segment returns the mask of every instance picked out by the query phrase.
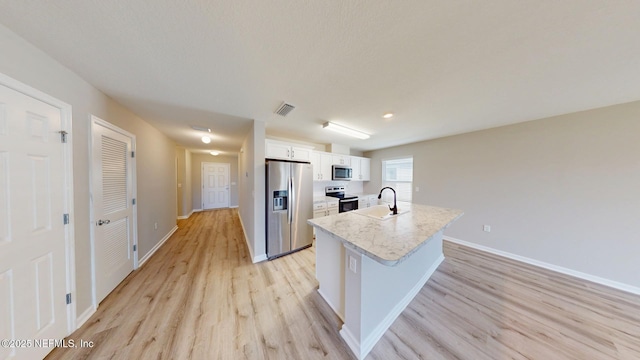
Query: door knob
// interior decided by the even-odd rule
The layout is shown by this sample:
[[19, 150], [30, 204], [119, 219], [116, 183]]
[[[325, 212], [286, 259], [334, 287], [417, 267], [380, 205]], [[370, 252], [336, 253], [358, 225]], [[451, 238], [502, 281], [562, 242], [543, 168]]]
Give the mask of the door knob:
[[97, 224], [100, 226], [102, 226], [104, 224], [109, 224], [110, 222], [110, 220], [98, 220]]

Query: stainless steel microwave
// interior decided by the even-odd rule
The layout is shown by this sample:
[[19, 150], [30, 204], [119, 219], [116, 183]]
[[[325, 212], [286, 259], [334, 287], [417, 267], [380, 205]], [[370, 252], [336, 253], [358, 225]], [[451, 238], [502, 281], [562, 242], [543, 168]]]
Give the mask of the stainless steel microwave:
[[333, 165], [332, 168], [332, 180], [351, 180], [352, 178], [352, 168], [342, 165]]

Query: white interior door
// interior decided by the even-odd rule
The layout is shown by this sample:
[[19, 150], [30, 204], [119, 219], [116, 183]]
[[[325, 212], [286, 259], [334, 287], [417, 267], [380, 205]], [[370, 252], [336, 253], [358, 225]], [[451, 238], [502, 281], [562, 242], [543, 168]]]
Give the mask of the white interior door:
[[133, 136], [102, 120], [92, 116], [92, 189], [93, 211], [93, 244], [94, 284], [96, 303], [101, 302], [134, 268], [134, 247], [135, 243], [134, 228], [134, 214], [133, 195], [134, 191], [132, 150], [134, 142]]
[[57, 108], [4, 86], [0, 84], [0, 339], [20, 339], [32, 341], [31, 348], [20, 348], [0, 346], [0, 359], [42, 359], [52, 348], [33, 346], [33, 339], [61, 339], [67, 335], [66, 272], [66, 234], [63, 216], [65, 209], [65, 173], [64, 146], [69, 146], [61, 142], [61, 110]]
[[224, 208], [229, 207], [229, 182], [230, 164], [226, 163], [202, 163], [202, 202], [203, 210], [205, 209]]

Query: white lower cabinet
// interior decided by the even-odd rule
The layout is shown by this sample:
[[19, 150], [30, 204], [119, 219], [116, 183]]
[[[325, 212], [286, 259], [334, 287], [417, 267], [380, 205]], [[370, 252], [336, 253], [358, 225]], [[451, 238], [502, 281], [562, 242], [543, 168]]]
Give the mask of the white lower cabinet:
[[358, 198], [359, 204], [358, 203], [358, 208], [366, 208], [377, 205], [378, 203], [377, 195], [364, 195], [366, 196], [361, 196]]

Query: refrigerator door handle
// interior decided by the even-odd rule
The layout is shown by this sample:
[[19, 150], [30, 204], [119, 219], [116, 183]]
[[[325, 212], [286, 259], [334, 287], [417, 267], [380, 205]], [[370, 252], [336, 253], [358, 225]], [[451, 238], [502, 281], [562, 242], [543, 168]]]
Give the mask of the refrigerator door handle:
[[288, 222], [290, 225], [293, 221], [293, 212], [292, 205], [294, 204], [295, 200], [294, 190], [293, 185], [293, 178], [289, 176], [289, 187], [288, 191], [289, 197], [289, 203], [287, 208], [288, 214]]

